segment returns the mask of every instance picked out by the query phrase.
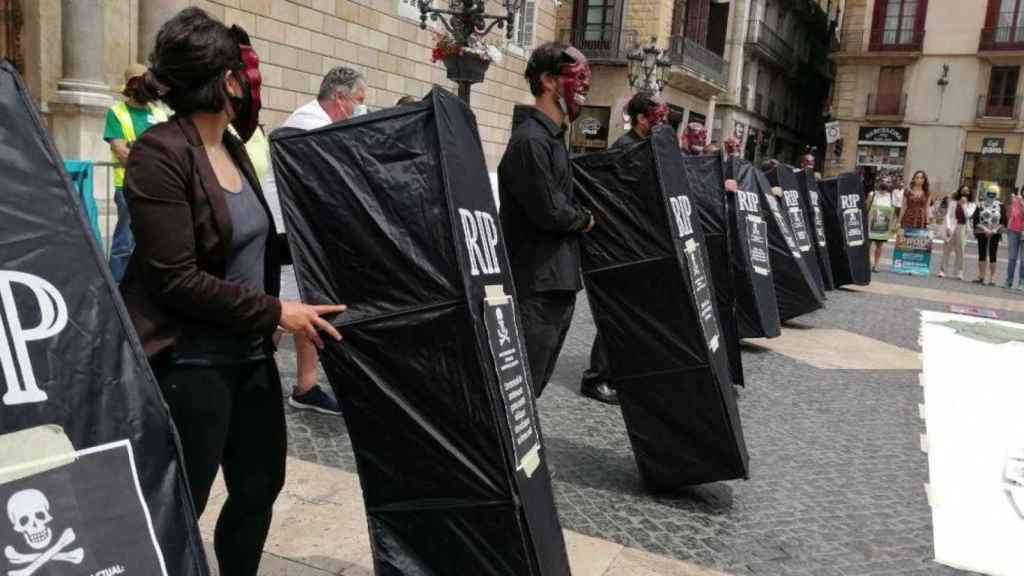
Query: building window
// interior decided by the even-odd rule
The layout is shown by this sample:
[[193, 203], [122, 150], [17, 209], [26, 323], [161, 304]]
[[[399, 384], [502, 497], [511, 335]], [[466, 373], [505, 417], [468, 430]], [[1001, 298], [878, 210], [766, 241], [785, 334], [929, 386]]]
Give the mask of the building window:
[[533, 0], [525, 0], [520, 4], [513, 26], [513, 37], [512, 42], [514, 46], [519, 48], [524, 51], [532, 50], [534, 38], [534, 27], [536, 8], [536, 2]]
[[1000, 66], [992, 68], [989, 83], [989, 92], [986, 99], [985, 116], [997, 118], [1010, 118], [1014, 117], [1020, 66]]
[[876, 115], [895, 116], [903, 114], [904, 100], [903, 94], [904, 72], [904, 66], [884, 66], [879, 69], [877, 88], [875, 95], [869, 95], [868, 115]]
[[997, 43], [1005, 43], [1020, 42], [1024, 41], [1024, 0], [999, 0], [999, 9], [996, 24], [995, 38]]
[[923, 42], [924, 26], [927, 4], [927, 0], [876, 0], [871, 39], [872, 50], [919, 50]]

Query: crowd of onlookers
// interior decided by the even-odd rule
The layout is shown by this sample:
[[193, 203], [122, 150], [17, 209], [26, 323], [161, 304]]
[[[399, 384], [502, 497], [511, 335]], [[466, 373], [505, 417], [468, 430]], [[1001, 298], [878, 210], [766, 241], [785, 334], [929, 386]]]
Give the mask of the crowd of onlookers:
[[932, 267], [938, 261], [938, 277], [945, 278], [949, 268], [950, 276], [965, 280], [965, 252], [972, 237], [978, 249], [977, 275], [973, 282], [982, 285], [995, 286], [999, 248], [1005, 235], [1008, 255], [1004, 288], [1024, 291], [1024, 188], [1003, 190], [998, 184], [991, 183], [980, 186], [980, 192], [965, 183], [953, 194], [936, 202], [931, 198], [927, 175], [922, 171], [916, 171], [908, 187], [899, 175], [884, 174], [876, 178], [874, 189], [868, 193], [869, 236], [873, 243], [872, 270], [878, 272], [884, 244], [908, 229], [934, 227], [937, 237], [943, 240], [941, 256], [936, 251], [932, 256]]

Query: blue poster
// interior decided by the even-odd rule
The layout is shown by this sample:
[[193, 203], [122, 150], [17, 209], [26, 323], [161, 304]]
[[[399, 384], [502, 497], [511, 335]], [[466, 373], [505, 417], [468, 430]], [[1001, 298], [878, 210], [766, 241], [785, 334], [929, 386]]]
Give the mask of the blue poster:
[[901, 234], [897, 235], [893, 257], [892, 272], [898, 273], [922, 276], [929, 276], [933, 241], [930, 231], [925, 229], [903, 229]]

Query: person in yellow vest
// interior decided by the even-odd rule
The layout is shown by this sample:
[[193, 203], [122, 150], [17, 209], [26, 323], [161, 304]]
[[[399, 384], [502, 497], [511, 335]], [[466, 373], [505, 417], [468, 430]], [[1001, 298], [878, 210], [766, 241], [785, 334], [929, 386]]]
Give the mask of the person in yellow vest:
[[115, 282], [120, 283], [134, 247], [134, 242], [130, 228], [130, 218], [123, 191], [125, 172], [124, 168], [133, 143], [147, 130], [154, 125], [167, 120], [167, 115], [159, 108], [147, 100], [138, 90], [139, 79], [147, 72], [147, 68], [139, 64], [132, 64], [125, 71], [125, 83], [120, 91], [126, 99], [114, 105], [107, 112], [103, 138], [109, 144], [114, 162], [120, 165], [114, 171], [115, 200], [118, 216], [112, 240], [109, 264]]

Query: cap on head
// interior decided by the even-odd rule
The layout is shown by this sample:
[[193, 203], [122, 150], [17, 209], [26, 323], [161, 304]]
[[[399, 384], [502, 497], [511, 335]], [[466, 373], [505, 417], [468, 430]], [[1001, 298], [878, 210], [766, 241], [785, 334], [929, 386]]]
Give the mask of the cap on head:
[[120, 88], [119, 92], [124, 92], [125, 89], [130, 81], [145, 75], [148, 70], [146, 66], [138, 63], [133, 63], [126, 68], [124, 74], [124, 82]]

